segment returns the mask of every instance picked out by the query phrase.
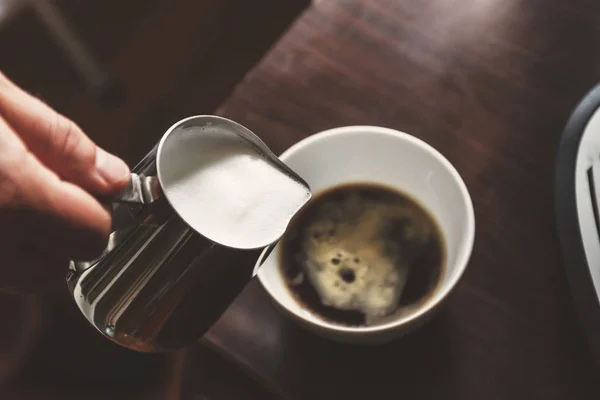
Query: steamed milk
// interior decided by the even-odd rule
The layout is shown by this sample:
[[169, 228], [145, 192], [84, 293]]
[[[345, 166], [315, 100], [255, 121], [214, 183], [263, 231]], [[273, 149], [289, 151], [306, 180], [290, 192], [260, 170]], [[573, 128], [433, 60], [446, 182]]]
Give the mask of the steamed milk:
[[176, 144], [177, 149], [163, 153], [176, 156], [159, 160], [162, 186], [169, 201], [184, 221], [201, 234], [222, 245], [240, 248], [256, 248], [266, 246], [279, 239], [291, 218], [311, 195], [306, 186], [284, 173], [270, 160], [258, 152], [252, 144], [232, 133], [217, 129], [190, 127], [182, 134]]

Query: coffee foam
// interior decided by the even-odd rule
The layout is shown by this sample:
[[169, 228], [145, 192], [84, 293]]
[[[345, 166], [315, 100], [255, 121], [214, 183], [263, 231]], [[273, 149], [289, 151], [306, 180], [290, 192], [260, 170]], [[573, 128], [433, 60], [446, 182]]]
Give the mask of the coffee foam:
[[303, 239], [306, 273], [323, 304], [337, 309], [358, 311], [364, 314], [366, 325], [376, 324], [395, 311], [407, 279], [414, 255], [408, 254], [397, 242], [393, 242], [387, 232], [391, 220], [407, 220], [403, 232], [404, 238], [414, 243], [426, 241], [432, 233], [428, 223], [419, 223], [415, 218], [427, 218], [416, 213], [409, 207], [394, 203], [383, 203], [353, 195], [340, 202], [321, 208], [320, 214], [306, 230]]
[[166, 143], [165, 147], [170, 157], [162, 162], [161, 184], [170, 202], [185, 222], [204, 236], [226, 246], [245, 248], [256, 248], [266, 246], [279, 238], [290, 219], [309, 198], [310, 193], [305, 185], [281, 170], [272, 160], [265, 156], [249, 142], [226, 130], [211, 126], [188, 128], [179, 133], [175, 144]]

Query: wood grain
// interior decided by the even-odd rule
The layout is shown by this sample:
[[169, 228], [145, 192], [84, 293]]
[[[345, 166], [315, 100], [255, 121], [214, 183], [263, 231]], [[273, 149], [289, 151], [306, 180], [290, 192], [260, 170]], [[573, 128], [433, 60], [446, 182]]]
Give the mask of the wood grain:
[[235, 359], [287, 398], [308, 399], [332, 398], [507, 399], [597, 399], [600, 395], [598, 375], [572, 305], [556, 237], [552, 197], [553, 163], [558, 138], [574, 105], [600, 78], [599, 30], [595, 17], [600, 11], [600, 3], [591, 1], [529, 0], [434, 0], [417, 2], [406, 0], [327, 0], [314, 3], [219, 109], [219, 113], [248, 126], [278, 152], [318, 131], [342, 125], [373, 124], [403, 130], [435, 146], [456, 166], [471, 192], [476, 213], [476, 243], [468, 270], [439, 315], [415, 334], [382, 347], [357, 347], [330, 342], [303, 331], [277, 311], [256, 281], [252, 283], [209, 334], [207, 341]]

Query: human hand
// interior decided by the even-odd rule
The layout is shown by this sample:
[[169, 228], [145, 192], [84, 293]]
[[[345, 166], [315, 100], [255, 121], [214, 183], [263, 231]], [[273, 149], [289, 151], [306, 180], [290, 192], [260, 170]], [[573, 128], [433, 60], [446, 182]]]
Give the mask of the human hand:
[[90, 194], [107, 195], [118, 191], [127, 185], [129, 178], [129, 169], [123, 161], [98, 147], [87, 137], [77, 125], [18, 87], [0, 72], [0, 289], [39, 289], [64, 279], [69, 259], [90, 259], [98, 255], [105, 246], [110, 231], [111, 219], [109, 212]]

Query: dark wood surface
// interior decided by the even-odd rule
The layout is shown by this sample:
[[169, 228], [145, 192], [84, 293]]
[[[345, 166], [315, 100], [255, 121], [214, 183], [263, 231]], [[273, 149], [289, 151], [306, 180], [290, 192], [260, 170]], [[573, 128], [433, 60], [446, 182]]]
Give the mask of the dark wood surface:
[[[255, 280], [204, 340], [241, 364], [268, 387], [285, 398], [308, 399], [332, 398], [353, 399], [597, 399], [600, 395], [600, 370], [595, 367], [571, 300], [556, 237], [552, 194], [553, 164], [558, 138], [574, 105], [600, 79], [600, 30], [597, 24], [600, 2], [581, 0], [426, 0], [322, 0], [312, 5], [217, 112], [247, 125], [277, 152], [318, 131], [342, 125], [373, 124], [403, 130], [434, 145], [456, 166], [471, 192], [476, 214], [476, 243], [466, 274], [438, 316], [412, 335], [385, 346], [363, 347], [333, 343], [304, 331], [278, 312]], [[183, 385], [193, 388], [193, 364], [185, 373]]]

